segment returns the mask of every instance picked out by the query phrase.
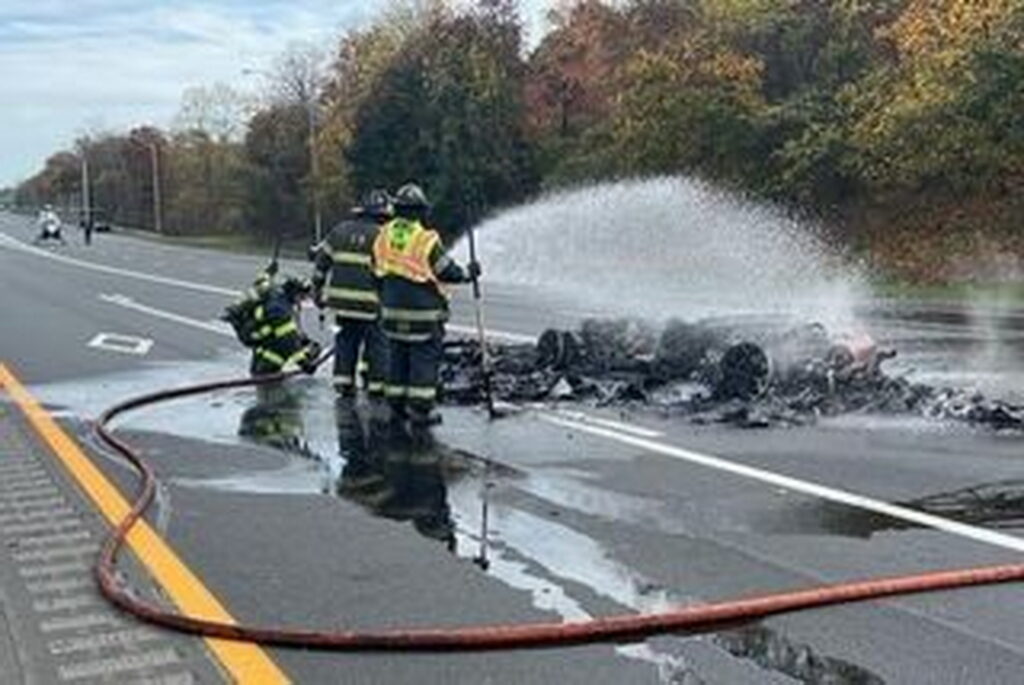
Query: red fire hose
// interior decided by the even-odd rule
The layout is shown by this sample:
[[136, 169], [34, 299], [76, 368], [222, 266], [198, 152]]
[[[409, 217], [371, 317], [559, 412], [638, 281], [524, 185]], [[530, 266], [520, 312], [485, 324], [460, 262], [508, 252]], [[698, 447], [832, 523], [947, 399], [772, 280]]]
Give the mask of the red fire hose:
[[709, 604], [684, 607], [662, 613], [620, 615], [575, 622], [398, 629], [375, 631], [343, 631], [243, 625], [223, 623], [171, 612], [131, 593], [115, 574], [116, 560], [129, 532], [154, 499], [156, 479], [152, 470], [129, 445], [113, 435], [108, 425], [117, 416], [134, 409], [164, 401], [220, 390], [282, 382], [293, 373], [196, 384], [134, 397], [105, 411], [94, 426], [97, 436], [131, 463], [141, 477], [141, 489], [130, 511], [104, 542], [95, 571], [102, 594], [118, 607], [150, 623], [186, 633], [267, 644], [339, 650], [458, 650], [501, 649], [573, 644], [611, 640], [639, 639], [657, 633], [706, 630], [738, 621], [755, 619], [778, 613], [898, 595], [1012, 581], [1024, 580], [1024, 564], [1000, 565], [879, 578], [762, 595]]

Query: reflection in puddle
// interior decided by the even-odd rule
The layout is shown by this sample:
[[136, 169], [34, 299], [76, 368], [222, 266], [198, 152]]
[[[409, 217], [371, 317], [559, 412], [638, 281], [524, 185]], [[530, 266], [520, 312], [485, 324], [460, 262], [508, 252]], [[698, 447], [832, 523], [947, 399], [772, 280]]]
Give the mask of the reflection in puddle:
[[456, 551], [455, 525], [447, 498], [447, 485], [470, 471], [472, 465], [459, 454], [445, 449], [427, 432], [409, 432], [388, 423], [368, 420], [361, 416], [351, 402], [340, 399], [336, 405], [339, 456], [345, 462], [335, 490], [339, 495], [362, 506], [376, 516], [399, 521], [410, 521], [416, 531], [425, 537], [443, 542], [451, 553]]
[[[997, 529], [1024, 528], [1024, 480], [1004, 480], [967, 487], [894, 503], [899, 506], [960, 522]], [[759, 513], [751, 528], [759, 532], [773, 534], [831, 534], [866, 539], [879, 532], [919, 528], [916, 524], [872, 512], [822, 501], [813, 501], [790, 507], [781, 511]]]

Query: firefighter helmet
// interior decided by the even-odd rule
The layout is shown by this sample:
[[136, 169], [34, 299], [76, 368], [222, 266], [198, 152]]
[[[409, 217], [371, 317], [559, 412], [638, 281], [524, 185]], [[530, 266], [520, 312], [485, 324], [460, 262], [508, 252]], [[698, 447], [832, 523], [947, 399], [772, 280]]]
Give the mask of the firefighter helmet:
[[395, 195], [393, 201], [395, 208], [406, 209], [414, 209], [424, 210], [430, 208], [430, 204], [424, 191], [417, 185], [413, 183], [409, 183], [399, 188]]

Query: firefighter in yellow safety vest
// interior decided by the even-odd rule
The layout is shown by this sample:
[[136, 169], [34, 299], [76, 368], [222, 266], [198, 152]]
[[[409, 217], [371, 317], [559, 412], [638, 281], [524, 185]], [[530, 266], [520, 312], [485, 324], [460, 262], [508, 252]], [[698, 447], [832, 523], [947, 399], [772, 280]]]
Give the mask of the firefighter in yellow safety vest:
[[449, 318], [448, 298], [443, 283], [467, 283], [480, 274], [479, 264], [472, 262], [464, 269], [448, 256], [437, 232], [423, 225], [431, 207], [422, 189], [416, 184], [407, 184], [398, 190], [392, 199], [396, 217], [384, 225], [376, 239], [373, 250], [376, 273], [380, 279], [381, 327], [389, 342], [389, 367], [384, 390], [395, 419], [409, 419], [414, 425], [426, 426], [441, 422], [434, 408], [438, 391], [438, 371], [442, 356], [444, 324]]

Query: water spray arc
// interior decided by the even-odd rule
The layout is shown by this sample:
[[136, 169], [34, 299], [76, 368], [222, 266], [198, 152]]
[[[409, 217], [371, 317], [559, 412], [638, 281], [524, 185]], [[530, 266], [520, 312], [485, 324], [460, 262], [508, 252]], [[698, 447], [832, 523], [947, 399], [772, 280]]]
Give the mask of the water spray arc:
[[479, 225], [481, 259], [487, 262], [489, 280], [553, 291], [575, 300], [586, 310], [658, 320], [674, 317], [692, 321], [709, 315], [761, 313], [787, 314], [843, 330], [854, 317], [852, 313], [864, 287], [864, 278], [822, 236], [820, 228], [791, 218], [779, 209], [747, 200], [699, 181], [674, 176], [600, 184], [552, 193], [529, 204], [498, 213]]

